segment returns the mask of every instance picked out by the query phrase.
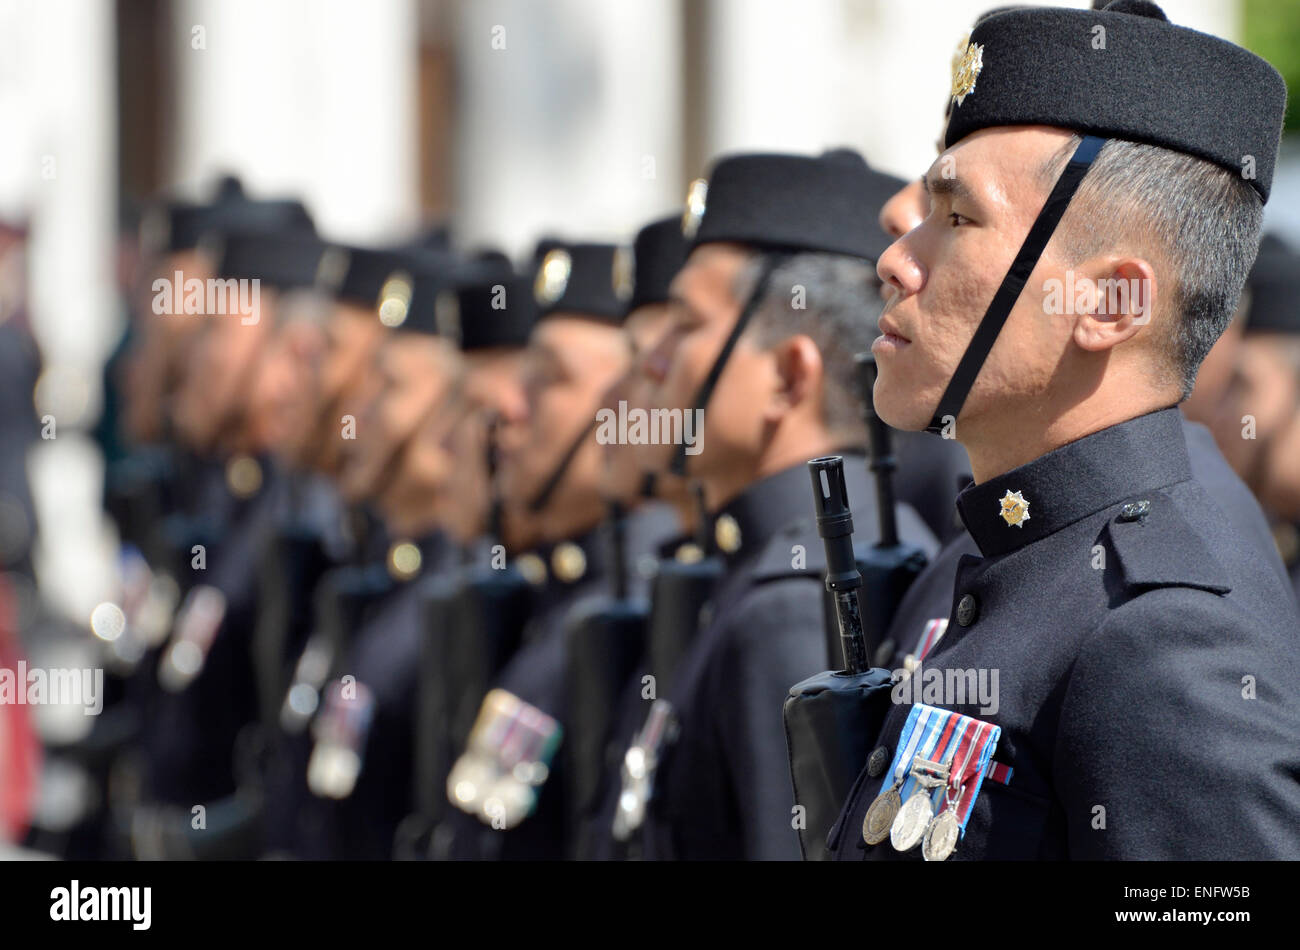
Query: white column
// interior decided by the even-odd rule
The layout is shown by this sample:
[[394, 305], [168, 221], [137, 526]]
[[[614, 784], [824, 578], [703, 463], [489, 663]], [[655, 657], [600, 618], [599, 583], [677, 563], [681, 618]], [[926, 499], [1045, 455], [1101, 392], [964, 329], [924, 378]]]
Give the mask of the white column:
[[364, 242], [384, 240], [415, 227], [419, 220], [416, 120], [418, 25], [413, 0], [358, 4], [344, 0], [174, 0], [172, 53], [176, 83], [175, 137], [169, 175], [176, 185], [198, 192], [227, 170], [241, 176], [249, 190], [262, 197], [293, 193], [303, 199], [323, 232], [342, 239]]
[[680, 126], [682, 84], [679, 5], [669, 0], [478, 0], [457, 5], [458, 101], [456, 119], [454, 215], [462, 242], [495, 244], [517, 256], [531, 251], [533, 241], [544, 231], [566, 236], [624, 239], [653, 217], [679, 207], [684, 194]]
[[115, 73], [112, 4], [59, 0], [19, 2], [0, 4], [0, 133], [5, 139], [0, 203], [6, 216], [29, 216], [32, 227], [29, 249], [29, 305], [32, 329], [42, 351], [45, 372], [36, 393], [37, 413], [48, 417], [47, 438], [37, 442], [26, 459], [40, 532], [34, 559], [42, 592], [52, 607], [85, 624], [94, 606], [111, 590], [110, 545], [99, 504], [101, 465], [97, 451], [80, 430], [99, 414], [99, 368], [119, 329], [113, 309], [112, 243], [115, 235]]

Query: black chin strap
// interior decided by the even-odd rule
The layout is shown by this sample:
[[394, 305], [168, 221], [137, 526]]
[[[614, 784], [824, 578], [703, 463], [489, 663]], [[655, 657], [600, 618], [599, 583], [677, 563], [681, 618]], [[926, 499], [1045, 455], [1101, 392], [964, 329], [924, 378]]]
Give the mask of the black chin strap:
[[978, 327], [942, 397], [926, 432], [942, 434], [946, 419], [955, 421], [981, 369], [1013, 307], [1082, 180], [1105, 143], [1105, 139], [1089, 135], [1083, 137], [1032, 226]]
[[545, 507], [560, 484], [569, 466], [586, 442], [588, 437], [599, 424], [594, 417], [591, 422], [585, 425], [572, 443], [561, 457], [552, 473], [528, 506], [530, 512], [537, 513]]
[[[768, 285], [775, 270], [789, 259], [789, 253], [772, 253], [764, 256], [759, 275], [738, 316], [736, 323], [717, 356], [706, 378], [696, 395], [694, 406], [690, 411], [693, 416], [705, 410], [712, 394], [740, 337], [767, 294]], [[669, 470], [673, 475], [684, 476], [686, 472], [686, 445], [684, 439], [676, 448]]]
[[501, 421], [499, 413], [491, 412], [486, 419], [484, 436], [485, 468], [488, 495], [487, 532], [493, 543], [502, 543], [503, 535], [503, 503], [498, 486], [498, 477], [499, 454], [497, 436]]

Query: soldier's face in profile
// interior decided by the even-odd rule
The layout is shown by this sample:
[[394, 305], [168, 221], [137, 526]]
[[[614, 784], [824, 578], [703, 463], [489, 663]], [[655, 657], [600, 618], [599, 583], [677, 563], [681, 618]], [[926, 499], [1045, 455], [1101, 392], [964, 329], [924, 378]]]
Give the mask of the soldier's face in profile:
[[134, 303], [141, 320], [142, 338], [130, 357], [125, 378], [126, 428], [133, 438], [147, 442], [162, 438], [164, 417], [175, 413], [175, 389], [189, 362], [194, 345], [203, 328], [203, 318], [195, 315], [155, 313], [153, 309], [154, 293], [151, 288], [155, 277], [176, 282], [178, 271], [181, 287], [190, 279], [206, 280], [212, 276], [211, 265], [204, 255], [196, 251], [185, 251], [165, 255], [155, 263], [140, 285], [140, 291]]
[[[966, 348], [1024, 240], [1052, 185], [1039, 173], [1068, 142], [1069, 132], [1043, 127], [1001, 127], [974, 132], [946, 151], [928, 170], [925, 190], [930, 203], [925, 218], [893, 243], [878, 262], [878, 272], [887, 289], [880, 336], [872, 346], [880, 369], [874, 397], [879, 415], [896, 428], [915, 430], [926, 427]], [[1073, 319], [1045, 312], [1046, 279], [1064, 277], [1065, 263], [1054, 240], [1039, 260], [969, 394], [954, 433], [959, 441], [991, 412], [995, 424], [1014, 424], [1009, 415], [1019, 402], [1031, 407], [1048, 387], [1073, 330]]]
[[496, 418], [505, 423], [523, 423], [528, 415], [524, 386], [525, 352], [522, 347], [499, 347], [469, 352], [464, 356], [466, 368], [457, 391], [457, 398], [449, 409], [450, 423], [446, 436], [446, 448], [454, 463], [448, 475], [448, 485], [439, 502], [438, 520], [460, 543], [469, 543], [485, 532], [494, 487], [487, 462], [491, 421]]
[[[1300, 398], [1300, 382], [1287, 352], [1296, 348], [1296, 342], [1285, 335], [1258, 333], [1245, 336], [1238, 347], [1234, 370], [1223, 397], [1222, 411], [1215, 416], [1213, 430], [1224, 455], [1237, 472], [1259, 496], [1265, 507], [1278, 508], [1271, 496], [1289, 494], [1287, 467], [1277, 453], [1275, 444], [1286, 433], [1296, 416]], [[1253, 429], [1249, 437], [1242, 422], [1247, 415], [1253, 421]], [[1279, 497], [1282, 507], [1291, 507]]]
[[560, 512], [598, 501], [603, 453], [594, 436], [595, 414], [611, 384], [626, 371], [630, 356], [628, 344], [622, 330], [587, 318], [560, 314], [548, 316], [534, 329], [525, 366], [526, 417], [504, 423], [500, 429], [501, 484], [507, 504], [520, 507], [536, 496], [565, 453], [584, 430], [592, 430], [585, 444], [569, 464], [562, 481], [547, 506], [548, 512]]
[[358, 419], [357, 438], [346, 446], [344, 467], [340, 479], [340, 487], [349, 501], [364, 498], [382, 488], [381, 480], [396, 461], [395, 456], [414, 435], [421, 422], [447, 390], [452, 361], [445, 342], [426, 334], [397, 331], [385, 340], [378, 354], [378, 386], [375, 395]]
[[[672, 318], [664, 335], [644, 363], [644, 374], [650, 385], [648, 396], [654, 406], [691, 412], [698, 393], [738, 319], [744, 301], [737, 295], [737, 284], [752, 252], [737, 245], [718, 243], [696, 247], [671, 287]], [[688, 474], [705, 475], [722, 467], [744, 467], [746, 457], [762, 442], [762, 412], [774, 373], [769, 357], [745, 334], [739, 339], [703, 413], [703, 435], [700, 453], [688, 456]], [[647, 467], [660, 473], [668, 468], [677, 445], [646, 446]]]
[[488, 414], [484, 411], [472, 409], [463, 397], [449, 409], [449, 422], [444, 441], [447, 457], [454, 462], [447, 471], [447, 484], [436, 505], [435, 514], [439, 522], [459, 543], [468, 544], [486, 530], [491, 494], [487, 461]]
[[422, 535], [436, 526], [447, 527], [444, 521], [448, 508], [455, 507], [444, 503], [453, 468], [450, 433], [458, 419], [460, 399], [451, 387], [444, 387], [429, 411], [424, 413], [410, 439], [390, 482], [379, 497], [379, 508], [390, 529], [396, 533], [412, 536]]
[[[624, 326], [631, 343], [632, 352], [630, 369], [606, 394], [602, 404], [616, 412], [620, 400], [625, 402], [628, 409], [650, 410], [655, 407], [651, 397], [649, 382], [644, 372], [644, 363], [666, 331], [671, 317], [669, 306], [665, 302], [641, 306], [627, 316]], [[629, 501], [636, 497], [647, 466], [655, 463], [654, 457], [646, 458], [646, 450], [660, 447], [646, 444], [616, 444], [604, 445], [606, 455], [605, 492], [609, 497]]]
[[309, 460], [300, 453], [306, 443], [305, 434], [314, 429], [318, 413], [320, 367], [325, 347], [325, 338], [322, 326], [295, 309], [289, 297], [282, 315], [285, 321], [276, 333], [267, 358], [268, 365], [261, 376], [256, 400], [266, 443], [293, 464], [307, 464]]
[[294, 454], [309, 460], [313, 466], [329, 474], [337, 474], [344, 445], [344, 415], [358, 418], [373, 397], [378, 381], [376, 369], [377, 352], [385, 331], [375, 311], [347, 303], [336, 303], [333, 307], [324, 329], [325, 343], [320, 362], [312, 425], [295, 434]]
[[249, 422], [250, 397], [273, 325], [274, 295], [266, 292], [261, 301], [262, 318], [255, 323], [244, 323], [238, 314], [214, 314], [201, 317], [202, 327], [190, 353], [191, 358], [178, 391], [175, 418], [178, 430], [192, 448], [200, 452], [221, 451], [255, 451], [265, 447], [253, 444], [252, 433], [244, 428]]

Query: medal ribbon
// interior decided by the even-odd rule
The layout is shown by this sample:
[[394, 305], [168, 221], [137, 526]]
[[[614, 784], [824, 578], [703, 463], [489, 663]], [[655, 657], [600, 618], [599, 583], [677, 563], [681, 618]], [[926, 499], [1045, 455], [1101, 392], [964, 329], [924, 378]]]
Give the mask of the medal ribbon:
[[938, 710], [941, 715], [957, 720], [961, 720], [962, 738], [953, 750], [952, 762], [958, 765], [950, 772], [948, 786], [943, 790], [946, 797], [950, 790], [958, 790], [958, 796], [950, 807], [944, 799], [942, 808], [952, 808], [958, 821], [962, 836], [984, 779], [989, 769], [992, 754], [1001, 732], [1000, 726], [945, 710]]
[[[927, 706], [935, 713], [929, 720], [930, 732], [924, 747], [917, 755], [921, 758], [948, 763], [951, 759], [966, 725], [958, 721], [965, 718], [941, 709]], [[942, 790], [943, 786], [927, 789], [919, 783], [918, 779], [909, 773], [908, 777], [900, 790], [900, 799], [906, 803], [911, 794], [923, 794], [929, 796], [933, 806], [935, 793]]]
[[914, 655], [918, 663], [922, 662], [933, 648], [937, 645], [946, 631], [949, 622], [949, 618], [936, 618], [929, 621], [924, 629], [922, 637]]
[[904, 774], [915, 754], [917, 747], [924, 736], [924, 725], [934, 711], [932, 707], [928, 707], [921, 704], [913, 704], [903, 728], [893, 762], [883, 781], [878, 794], [883, 794], [891, 787], [902, 784]]

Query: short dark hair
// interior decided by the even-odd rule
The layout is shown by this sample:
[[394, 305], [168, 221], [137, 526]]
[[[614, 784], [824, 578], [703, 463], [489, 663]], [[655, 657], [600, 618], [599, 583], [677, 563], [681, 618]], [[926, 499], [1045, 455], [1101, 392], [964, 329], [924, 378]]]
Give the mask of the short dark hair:
[[[1153, 145], [1113, 139], [1106, 142], [1083, 181], [1058, 231], [1068, 253], [1076, 259], [1113, 248], [1117, 235], [1124, 241], [1155, 238], [1153, 250], [1173, 272], [1173, 288], [1168, 313], [1179, 317], [1169, 333], [1169, 371], [1185, 399], [1191, 393], [1201, 363], [1229, 324], [1258, 249], [1263, 202], [1248, 180], [1209, 161]], [[1077, 134], [1043, 166], [1042, 176], [1053, 183], [1081, 140]]]
[[[868, 349], [877, 332], [878, 321], [883, 307], [874, 263], [861, 259], [833, 253], [797, 253], [777, 265], [770, 278], [763, 299], [746, 330], [760, 346], [771, 346], [797, 334], [807, 335], [818, 347], [824, 365], [823, 423], [831, 433], [846, 438], [863, 436], [861, 405], [855, 384], [855, 355]], [[734, 288], [738, 300], [747, 300], [763, 267], [763, 256], [755, 254], [739, 274]]]

